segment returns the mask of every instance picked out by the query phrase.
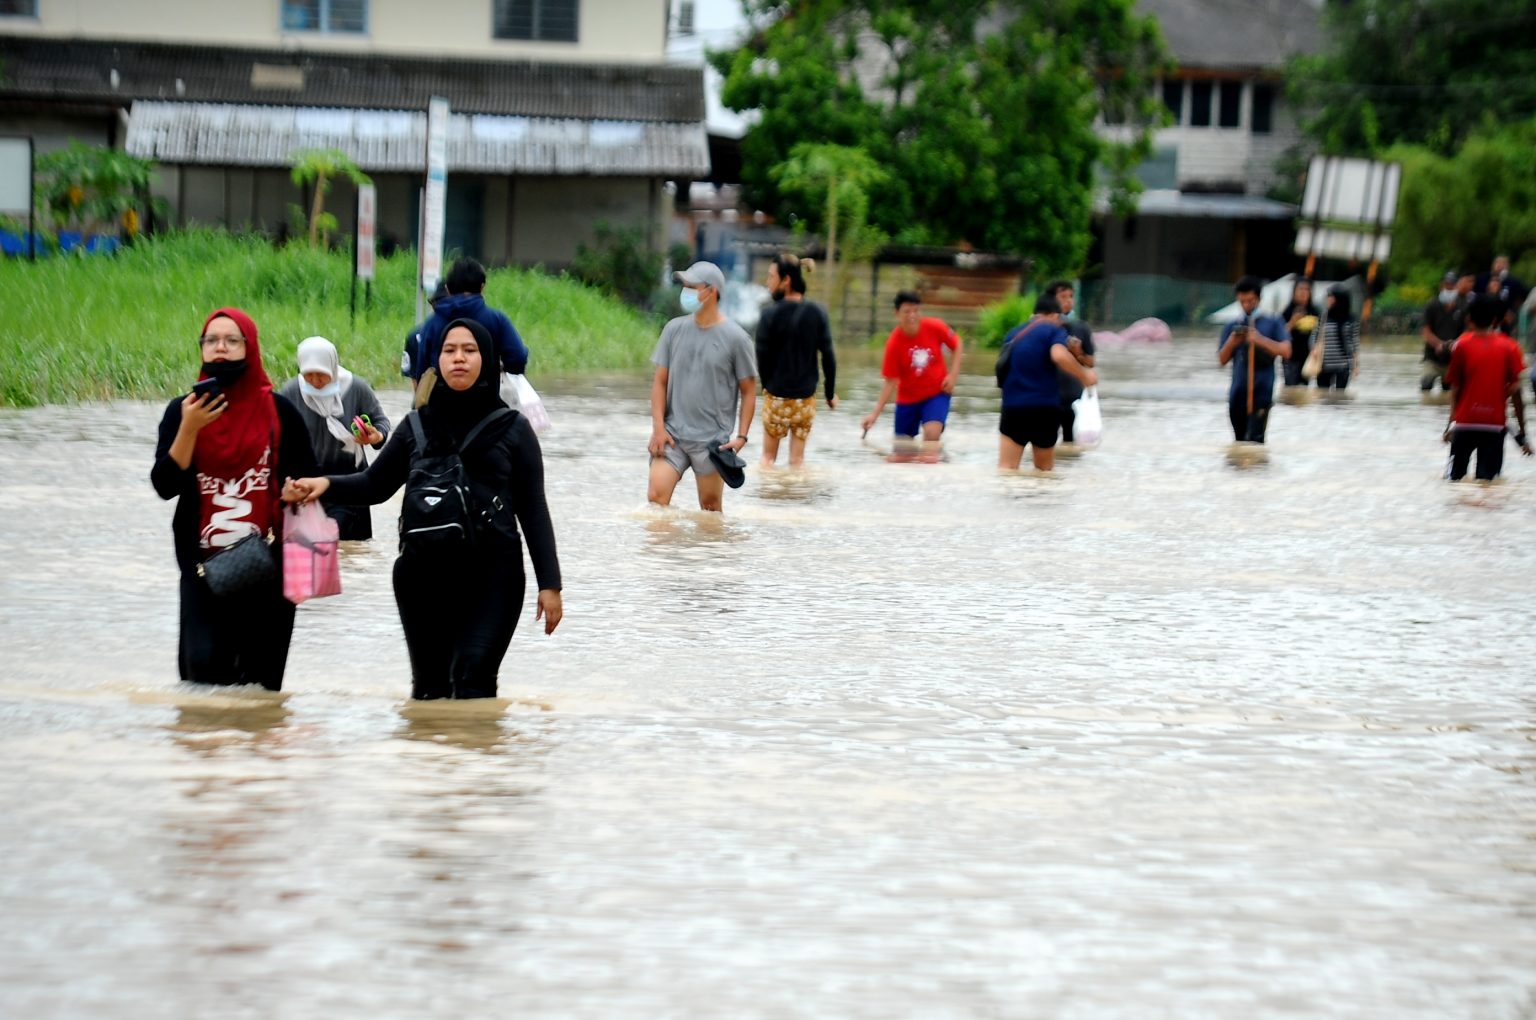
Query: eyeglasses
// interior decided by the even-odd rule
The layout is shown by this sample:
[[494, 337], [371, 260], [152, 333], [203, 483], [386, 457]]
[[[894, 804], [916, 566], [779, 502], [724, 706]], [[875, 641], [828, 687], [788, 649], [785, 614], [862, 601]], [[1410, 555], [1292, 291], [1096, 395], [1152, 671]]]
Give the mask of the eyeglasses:
[[200, 346], [204, 349], [215, 349], [221, 346], [227, 349], [243, 348], [246, 343], [245, 338], [238, 336], [231, 337], [215, 336], [204, 336], [199, 339]]

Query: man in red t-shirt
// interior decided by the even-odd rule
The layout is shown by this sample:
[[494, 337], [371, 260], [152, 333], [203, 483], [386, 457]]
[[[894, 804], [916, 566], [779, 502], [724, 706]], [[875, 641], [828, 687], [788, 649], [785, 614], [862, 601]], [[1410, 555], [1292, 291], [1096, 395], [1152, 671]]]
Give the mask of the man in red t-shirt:
[[1524, 364], [1516, 342], [1498, 331], [1505, 315], [1504, 303], [1494, 295], [1482, 294], [1473, 298], [1466, 315], [1473, 330], [1464, 334], [1454, 343], [1445, 382], [1453, 390], [1452, 411], [1444, 437], [1451, 445], [1451, 461], [1447, 475], [1452, 481], [1463, 479], [1474, 451], [1477, 456], [1476, 478], [1489, 481], [1497, 477], [1502, 467], [1504, 435], [1506, 431], [1506, 405], [1512, 402], [1519, 431], [1515, 440], [1527, 457], [1534, 453], [1525, 433], [1524, 407], [1518, 380]]
[[[898, 324], [887, 339], [881, 373], [885, 381], [874, 410], [861, 422], [865, 434], [873, 426], [894, 391], [896, 399], [894, 426], [897, 436], [913, 441], [921, 430], [926, 459], [938, 460], [938, 444], [946, 423], [951, 399], [961, 362], [962, 342], [956, 332], [940, 319], [922, 316], [922, 299], [915, 291], [900, 291], [894, 300]], [[946, 347], [952, 352], [946, 369], [944, 353]]]

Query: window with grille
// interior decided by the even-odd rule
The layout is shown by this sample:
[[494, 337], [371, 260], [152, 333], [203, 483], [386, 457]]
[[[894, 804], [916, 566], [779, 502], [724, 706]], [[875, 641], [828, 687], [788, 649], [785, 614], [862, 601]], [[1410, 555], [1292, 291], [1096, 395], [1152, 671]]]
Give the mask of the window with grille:
[[1211, 107], [1212, 103], [1213, 83], [1209, 81], [1196, 81], [1191, 84], [1191, 107], [1189, 125], [1195, 127], [1207, 127], [1211, 126], [1212, 114]]
[[1165, 79], [1162, 83], [1162, 98], [1165, 106], [1171, 114], [1173, 124], [1177, 125], [1181, 123], [1184, 88], [1184, 81], [1176, 79]]
[[37, 17], [37, 0], [0, 0], [0, 16], [12, 16]]
[[579, 0], [495, 0], [493, 12], [493, 36], [499, 39], [564, 42], [576, 42], [578, 38]]
[[368, 0], [281, 0], [282, 16], [282, 28], [286, 31], [309, 31], [339, 33], [363, 33], [367, 31]]
[[1220, 83], [1219, 100], [1219, 114], [1218, 125], [1223, 128], [1236, 128], [1240, 126], [1241, 112], [1242, 82], [1225, 81]]
[[1274, 86], [1267, 84], [1256, 84], [1253, 89], [1251, 130], [1253, 134], [1270, 134], [1273, 129], [1273, 112], [1275, 96]]

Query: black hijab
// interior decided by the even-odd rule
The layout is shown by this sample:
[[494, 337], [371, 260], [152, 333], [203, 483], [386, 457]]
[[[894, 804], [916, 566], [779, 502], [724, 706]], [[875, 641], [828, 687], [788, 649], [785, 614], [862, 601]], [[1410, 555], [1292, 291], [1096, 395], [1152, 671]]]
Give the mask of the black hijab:
[[1349, 321], [1352, 317], [1351, 312], [1351, 295], [1349, 290], [1340, 284], [1329, 288], [1328, 295], [1334, 298], [1334, 304], [1327, 311], [1326, 320], [1341, 323]]
[[442, 440], [451, 440], [456, 447], [478, 423], [495, 410], [506, 407], [499, 394], [500, 380], [500, 356], [490, 332], [479, 322], [465, 317], [450, 322], [442, 336], [459, 327], [467, 328], [475, 338], [482, 360], [479, 376], [468, 390], [454, 391], [442, 377], [439, 365], [430, 366], [438, 375], [422, 413], [431, 446]]

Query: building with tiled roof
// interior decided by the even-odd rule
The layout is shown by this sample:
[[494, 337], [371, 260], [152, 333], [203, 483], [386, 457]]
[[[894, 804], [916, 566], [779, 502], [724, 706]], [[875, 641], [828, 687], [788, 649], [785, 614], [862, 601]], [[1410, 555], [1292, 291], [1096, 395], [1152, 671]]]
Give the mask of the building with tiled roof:
[[[434, 95], [449, 100], [447, 245], [495, 262], [563, 264], [598, 221], [648, 225], [659, 244], [667, 213], [664, 182], [708, 175], [702, 73], [665, 61], [667, 0], [468, 0], [449, 13], [409, 0], [154, 0], [128, 5], [111, 0], [79, 0], [69, 6], [11, 0], [0, 11], [0, 134], [28, 134], [43, 152], [70, 139], [119, 146], [162, 165], [156, 186], [177, 224], [202, 223], [280, 231], [302, 196], [287, 175], [295, 151], [335, 147], [347, 152], [378, 185], [379, 237], [409, 244], [415, 239], [424, 166], [426, 105]], [[343, 185], [329, 205], [348, 230], [352, 209]]]

